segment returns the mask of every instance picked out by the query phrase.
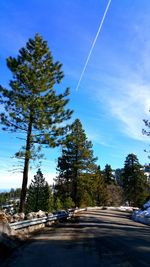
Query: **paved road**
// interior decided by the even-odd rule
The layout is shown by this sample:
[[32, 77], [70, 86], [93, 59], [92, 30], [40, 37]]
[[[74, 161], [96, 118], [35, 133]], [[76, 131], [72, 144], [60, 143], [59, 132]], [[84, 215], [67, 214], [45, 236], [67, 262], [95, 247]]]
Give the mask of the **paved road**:
[[83, 213], [72, 222], [62, 223], [56, 227], [46, 228], [32, 238], [30, 242], [16, 252], [5, 264], [6, 267], [84, 267], [150, 267], [150, 227], [142, 224], [131, 221], [128, 214], [121, 212], [109, 210], [98, 210], [90, 210]]

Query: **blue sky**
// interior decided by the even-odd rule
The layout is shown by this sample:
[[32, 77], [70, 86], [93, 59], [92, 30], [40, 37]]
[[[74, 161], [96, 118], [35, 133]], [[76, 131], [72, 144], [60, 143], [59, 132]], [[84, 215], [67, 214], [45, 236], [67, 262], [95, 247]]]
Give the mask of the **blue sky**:
[[[48, 44], [55, 60], [58, 60], [63, 63], [63, 70], [65, 74], [65, 78], [60, 86], [63, 91], [66, 87], [70, 87], [71, 93], [69, 107], [74, 109], [73, 119], [79, 118], [81, 121], [88, 137], [92, 141], [95, 156], [98, 156], [98, 162], [103, 170], [106, 163], [111, 164], [112, 168], [119, 168], [123, 167], [126, 156], [130, 153], [135, 153], [141, 164], [149, 163], [146, 152], [145, 154], [143, 149], [147, 148], [150, 141], [148, 137], [142, 135], [142, 128], [144, 128], [143, 118], [149, 118], [150, 98], [150, 36], [149, 32], [150, 26], [150, 2], [146, 0], [112, 0], [100, 34], [98, 38], [89, 62], [77, 92], [76, 87], [92, 44], [98, 29], [101, 20], [108, 2], [107, 0], [75, 0], [29, 0], [12, 0], [0, 0], [0, 84], [7, 87], [12, 76], [6, 66], [6, 58], [9, 56], [16, 56], [20, 48], [24, 46], [28, 39], [34, 37], [35, 33], [41, 34]], [[21, 141], [14, 135], [5, 133], [0, 130], [0, 188], [21, 187], [22, 175], [16, 172], [12, 174], [13, 165], [16, 165], [16, 160], [11, 158], [21, 145]], [[45, 151], [45, 159], [41, 168], [48, 182], [51, 182], [53, 177], [55, 177], [55, 169], [58, 155], [60, 155], [60, 149], [49, 149]], [[36, 172], [36, 168], [34, 165], [30, 174], [30, 180]]]

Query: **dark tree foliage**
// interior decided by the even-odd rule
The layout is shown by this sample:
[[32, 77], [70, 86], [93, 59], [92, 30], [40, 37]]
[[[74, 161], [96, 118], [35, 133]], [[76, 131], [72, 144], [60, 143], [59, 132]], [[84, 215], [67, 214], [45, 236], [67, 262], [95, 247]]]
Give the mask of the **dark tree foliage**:
[[9, 193], [5, 192], [1, 192], [3, 193], [0, 193], [0, 208], [3, 204], [7, 204], [8, 203], [10, 198], [9, 197]]
[[36, 212], [40, 210], [45, 211], [49, 211], [50, 203], [50, 199], [51, 191], [49, 186], [47, 182], [46, 182], [40, 169], [39, 168], [36, 175], [35, 175], [33, 180], [32, 180], [28, 190], [27, 202], [26, 207], [26, 213], [31, 212]]
[[105, 167], [105, 169], [103, 171], [103, 176], [106, 183], [109, 184], [114, 183], [114, 179], [113, 178], [115, 177], [113, 177], [111, 165], [106, 164]]
[[147, 178], [144, 174], [142, 167], [139, 162], [137, 156], [133, 154], [129, 154], [126, 159], [125, 161], [123, 173], [123, 187], [125, 195], [125, 199], [130, 203], [128, 204], [136, 206], [141, 206], [146, 198], [148, 190]]
[[13, 77], [10, 83], [10, 88], [8, 89], [0, 87], [0, 102], [3, 106], [5, 111], [0, 114], [0, 122], [4, 125], [3, 130], [22, 133], [24, 134], [24, 144], [20, 151], [16, 153], [16, 157], [23, 160], [24, 163], [22, 187], [20, 203], [20, 212], [24, 210], [27, 186], [28, 178], [29, 164], [30, 160], [38, 159], [42, 158], [41, 149], [43, 145], [47, 147], [54, 147], [61, 142], [61, 138], [65, 133], [66, 127], [61, 127], [62, 123], [63, 122], [71, 117], [72, 111], [64, 108], [68, 102], [69, 89], [67, 88], [64, 93], [57, 94], [54, 88], [55, 85], [60, 83], [64, 75], [61, 69], [62, 65], [58, 62], [54, 62], [53, 58], [49, 49], [46, 41], [43, 41], [42, 37], [36, 34], [34, 39], [29, 39], [25, 47], [19, 50], [19, 54], [16, 58], [10, 57], [7, 60], [7, 65], [12, 73]]
[[86, 173], [81, 175], [79, 179], [78, 188], [78, 200], [79, 206], [83, 207], [92, 206], [103, 206], [107, 204], [107, 197], [108, 199], [107, 192], [107, 186], [102, 175], [102, 173], [99, 166], [96, 166], [94, 172], [90, 173]]
[[[15, 203], [17, 202], [18, 204], [18, 199], [20, 196], [21, 189], [20, 188], [16, 188], [18, 189], [11, 188], [9, 192], [1, 192], [0, 195], [0, 206], [6, 204], [10, 204]], [[15, 204], [14, 205], [15, 207]]]
[[95, 201], [96, 206], [102, 206], [107, 205], [108, 194], [107, 189], [107, 185], [102, 173], [100, 169], [100, 167], [99, 165], [94, 175], [95, 177], [94, 181], [93, 182], [93, 189]]
[[62, 148], [62, 156], [58, 158], [58, 164], [57, 169], [59, 173], [56, 182], [56, 189], [61, 198], [71, 197], [76, 206], [79, 204], [78, 197], [78, 186], [80, 177], [89, 174], [94, 173], [96, 168], [95, 161], [98, 159], [93, 156], [92, 143], [87, 138], [85, 132], [82, 127], [82, 125], [79, 119], [76, 119], [74, 123], [70, 127], [70, 131], [67, 135], [64, 144]]
[[78, 177], [77, 190], [77, 206], [81, 207], [94, 206], [96, 205], [95, 197], [94, 192], [94, 187], [95, 175], [91, 173], [83, 173]]

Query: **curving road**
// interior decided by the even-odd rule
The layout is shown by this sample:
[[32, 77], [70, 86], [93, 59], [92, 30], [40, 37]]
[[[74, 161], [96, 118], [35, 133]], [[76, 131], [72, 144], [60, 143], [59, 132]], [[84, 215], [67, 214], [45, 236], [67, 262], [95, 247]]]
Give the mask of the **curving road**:
[[61, 223], [55, 227], [46, 228], [36, 235], [24, 246], [17, 250], [15, 254], [10, 257], [3, 266], [10, 267], [97, 267], [150, 267], [150, 227], [142, 224], [131, 221], [128, 214], [123, 212], [108, 210], [92, 209], [78, 215], [73, 222]]

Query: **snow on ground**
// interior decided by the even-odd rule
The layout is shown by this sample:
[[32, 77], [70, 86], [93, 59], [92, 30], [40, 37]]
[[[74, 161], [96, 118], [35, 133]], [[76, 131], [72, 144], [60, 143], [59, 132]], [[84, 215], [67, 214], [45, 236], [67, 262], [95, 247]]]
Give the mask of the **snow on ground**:
[[139, 222], [149, 225], [150, 225], [150, 200], [149, 200], [143, 205], [143, 209], [140, 209], [133, 212], [132, 217], [133, 220]]
[[113, 209], [121, 211], [126, 211], [129, 212], [127, 211], [132, 212], [135, 210], [138, 210], [138, 208], [129, 206], [121, 206], [117, 207], [108, 207], [108, 209]]
[[135, 210], [138, 210], [139, 208], [128, 206], [117, 206], [119, 207], [113, 206], [104, 206], [106, 207], [102, 206], [101, 207], [99, 206], [95, 207], [90, 207], [86, 208], [89, 210], [96, 209], [103, 209], [114, 210], [125, 211], [129, 212], [127, 211], [132, 212]]
[[115, 207], [113, 206], [109, 207], [111, 206], [103, 207], [104, 206], [100, 207], [89, 207], [85, 209], [80, 209], [75, 212], [77, 212], [85, 210], [100, 209], [116, 210], [121, 211], [127, 212], [131, 212], [132, 214], [131, 218], [135, 221], [140, 222], [145, 224], [150, 225], [150, 200], [148, 201], [143, 205], [143, 209], [140, 209], [136, 207], [127, 206], [123, 206]]

